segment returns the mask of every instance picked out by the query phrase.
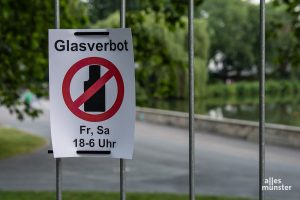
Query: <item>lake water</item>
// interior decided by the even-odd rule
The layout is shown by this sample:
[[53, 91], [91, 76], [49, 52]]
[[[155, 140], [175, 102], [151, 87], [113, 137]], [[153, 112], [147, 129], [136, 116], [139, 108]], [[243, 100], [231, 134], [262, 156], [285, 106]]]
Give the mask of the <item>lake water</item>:
[[[215, 118], [227, 118], [247, 120], [254, 121], [258, 121], [259, 113], [259, 108], [258, 99], [245, 99], [235, 100], [237, 99], [230, 100], [208, 99], [195, 99], [195, 113], [200, 114], [207, 115], [211, 116]], [[266, 105], [266, 122], [271, 123], [289, 125], [296, 126], [300, 126], [300, 98], [284, 98], [272, 97], [267, 98]], [[148, 102], [138, 106], [142, 106], [167, 110], [173, 110], [177, 111], [188, 112], [188, 101], [180, 100], [152, 100]]]

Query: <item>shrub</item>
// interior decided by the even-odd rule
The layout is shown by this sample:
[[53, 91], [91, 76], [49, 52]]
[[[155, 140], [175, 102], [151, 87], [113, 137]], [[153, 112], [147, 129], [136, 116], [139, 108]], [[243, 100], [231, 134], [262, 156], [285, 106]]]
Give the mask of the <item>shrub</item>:
[[[206, 97], [210, 98], [211, 97], [236, 97], [240, 98], [257, 97], [259, 96], [259, 82], [236, 82], [238, 83], [228, 84], [223, 84], [219, 83], [215, 84], [212, 84], [208, 86], [207, 93]], [[265, 87], [265, 91], [266, 95], [273, 97], [278, 96], [281, 98], [283, 96], [297, 96], [300, 91], [300, 81], [294, 80], [290, 81], [284, 80], [277, 80], [279, 81], [272, 80], [268, 80], [270, 81], [266, 81]]]

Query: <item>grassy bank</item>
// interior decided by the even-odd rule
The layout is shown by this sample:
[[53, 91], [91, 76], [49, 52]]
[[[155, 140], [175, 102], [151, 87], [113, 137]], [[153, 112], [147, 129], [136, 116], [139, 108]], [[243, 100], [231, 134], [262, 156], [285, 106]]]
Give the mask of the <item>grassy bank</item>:
[[[220, 83], [216, 84], [211, 84], [207, 86], [206, 93], [206, 97], [210, 98], [211, 97], [253, 97], [258, 96], [259, 92], [259, 84], [256, 80], [256, 82], [240, 82], [229, 84]], [[275, 97], [278, 96], [280, 97], [285, 96], [291, 96], [300, 95], [300, 81], [295, 81], [279, 80], [273, 81], [275, 80], [268, 80], [265, 85], [265, 89], [266, 95]]]
[[[233, 105], [244, 104], [258, 104], [259, 100], [259, 83], [256, 81], [242, 81], [238, 82], [229, 84], [221, 83], [215, 83], [206, 85], [205, 89], [204, 96], [198, 97], [195, 98], [196, 104], [199, 102], [203, 103], [208, 106], [216, 106], [229, 104]], [[265, 87], [266, 99], [266, 103], [284, 104], [284, 103], [288, 104], [300, 102], [300, 81], [294, 80], [295, 81], [279, 80], [267, 80]], [[187, 105], [188, 99], [165, 99], [145, 98], [148, 100], [141, 101], [137, 101], [137, 105], [141, 107], [149, 107], [174, 110], [174, 107], [176, 108], [181, 107], [173, 104], [182, 104], [183, 101]], [[188, 107], [180, 109], [175, 109], [176, 110], [187, 111]], [[204, 112], [197, 112], [200, 113]]]
[[[96, 192], [63, 192], [63, 200], [114, 200], [119, 199], [119, 193]], [[51, 200], [55, 199], [55, 192], [0, 192], [1, 200], [31, 200], [35, 199], [44, 200]], [[127, 199], [132, 200], [184, 200], [189, 199], [187, 195], [166, 194], [158, 193], [127, 193]], [[197, 200], [248, 200], [250, 199], [242, 198], [224, 197], [210, 196], [197, 196]]]
[[0, 159], [8, 158], [9, 157], [20, 154], [31, 152], [43, 146], [46, 142], [42, 137], [37, 136], [17, 130], [16, 129], [0, 127]]

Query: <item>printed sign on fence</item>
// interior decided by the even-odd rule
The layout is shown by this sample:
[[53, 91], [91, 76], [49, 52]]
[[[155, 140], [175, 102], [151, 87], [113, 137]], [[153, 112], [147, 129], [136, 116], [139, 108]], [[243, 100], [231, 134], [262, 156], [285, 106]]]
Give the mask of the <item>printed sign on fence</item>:
[[133, 51], [132, 38], [130, 29], [51, 29], [49, 32], [49, 72], [50, 106], [51, 134], [54, 158], [67, 157], [75, 157], [104, 155], [108, 157], [130, 159], [132, 158], [134, 142], [135, 108], [135, 84]]

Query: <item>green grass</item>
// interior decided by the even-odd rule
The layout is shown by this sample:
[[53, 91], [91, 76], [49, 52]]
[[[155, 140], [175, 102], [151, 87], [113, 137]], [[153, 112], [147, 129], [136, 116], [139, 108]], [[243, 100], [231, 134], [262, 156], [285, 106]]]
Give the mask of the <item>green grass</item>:
[[0, 127], [0, 159], [2, 159], [17, 155], [31, 152], [43, 146], [46, 142], [42, 137], [37, 136], [17, 130], [16, 129]]
[[[119, 200], [119, 193], [103, 192], [63, 192], [63, 200]], [[0, 200], [32, 200], [36, 199], [41, 200], [51, 200], [55, 199], [55, 192], [6, 192], [0, 191]], [[188, 199], [188, 195], [181, 195], [161, 193], [127, 193], [127, 200], [184, 200]], [[250, 200], [245, 198], [222, 197], [206, 196], [197, 196], [196, 200]]]

